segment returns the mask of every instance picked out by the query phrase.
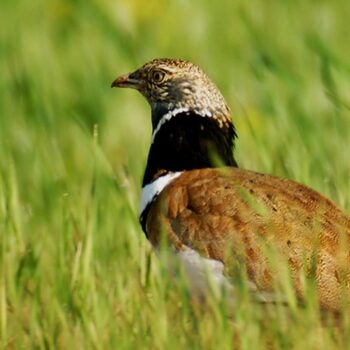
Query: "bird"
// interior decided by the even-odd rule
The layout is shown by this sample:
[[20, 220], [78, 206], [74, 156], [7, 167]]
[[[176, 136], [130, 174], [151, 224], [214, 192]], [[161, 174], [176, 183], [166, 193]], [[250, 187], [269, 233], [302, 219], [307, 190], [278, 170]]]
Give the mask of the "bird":
[[259, 301], [268, 303], [279, 300], [275, 288], [284, 282], [288, 273], [297, 300], [303, 303], [307, 290], [306, 280], [312, 279], [316, 286], [320, 309], [339, 312], [350, 300], [350, 217], [331, 200], [307, 186], [288, 179], [239, 168], [234, 156], [234, 149], [237, 133], [231, 118], [231, 111], [222, 94], [214, 83], [199, 66], [187, 60], [170, 58], [161, 58], [149, 61], [132, 73], [121, 75], [112, 82], [112, 87], [136, 89], [144, 96], [151, 108], [152, 138], [142, 184], [140, 207], [140, 223], [148, 239], [157, 251], [165, 241], [167, 249], [175, 254], [184, 267], [194, 293], [204, 296], [208, 287], [207, 278], [220, 289], [227, 288], [234, 299], [235, 291], [235, 276], [242, 271], [249, 292]]

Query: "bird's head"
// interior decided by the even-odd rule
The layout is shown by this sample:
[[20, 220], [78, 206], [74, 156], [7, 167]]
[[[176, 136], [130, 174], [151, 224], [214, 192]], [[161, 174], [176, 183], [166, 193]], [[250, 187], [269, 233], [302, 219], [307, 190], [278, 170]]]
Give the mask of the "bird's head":
[[185, 109], [196, 113], [203, 116], [213, 116], [217, 119], [219, 123], [226, 123], [230, 122], [230, 111], [222, 95], [216, 86], [198, 66], [186, 60], [174, 59], [154, 59], [132, 73], [120, 76], [113, 81], [112, 87], [123, 87], [136, 89], [146, 98], [152, 109], [152, 117], [153, 127], [155, 128], [161, 116], [170, 111]]

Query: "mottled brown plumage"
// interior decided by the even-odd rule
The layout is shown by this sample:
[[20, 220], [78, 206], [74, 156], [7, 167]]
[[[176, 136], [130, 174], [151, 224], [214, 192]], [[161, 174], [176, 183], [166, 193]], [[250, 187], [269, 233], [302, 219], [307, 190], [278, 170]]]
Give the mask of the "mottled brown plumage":
[[[298, 297], [303, 298], [303, 272], [308, 277], [315, 277], [319, 289], [321, 306], [330, 309], [338, 309], [341, 304], [341, 287], [350, 283], [349, 269], [350, 265], [349, 245], [350, 233], [350, 219], [331, 201], [310, 188], [290, 180], [234, 168], [228, 168], [220, 170], [207, 168], [185, 172], [162, 192], [150, 209], [146, 227], [152, 245], [158, 245], [162, 230], [166, 232], [172, 245], [181, 250], [186, 246], [197, 249], [201, 255], [224, 262], [227, 271], [240, 267], [246, 269], [249, 280], [254, 283], [259, 291], [272, 292], [278, 281], [277, 266], [272, 267], [266, 254], [277, 254], [282, 263], [288, 261], [291, 269], [291, 274]], [[316, 263], [316, 268], [314, 272], [312, 263]]]
[[[283, 265], [288, 265], [297, 296], [302, 300], [305, 292], [304, 277], [314, 279], [318, 288], [320, 306], [330, 310], [339, 310], [343, 302], [349, 303], [350, 271], [350, 218], [339, 209], [333, 202], [310, 188], [290, 180], [239, 169], [232, 155], [235, 131], [229, 116], [230, 111], [220, 92], [201, 69], [187, 61], [168, 59], [157, 59], [148, 63], [133, 73], [119, 77], [113, 82], [112, 86], [136, 88], [145, 96], [152, 110], [153, 138], [143, 184], [141, 219], [143, 228], [153, 245], [157, 247], [165, 234], [170, 245], [180, 252], [190, 249], [199, 253], [203, 257], [224, 263], [226, 277], [230, 278], [239, 270], [246, 272], [249, 283], [255, 286], [258, 294], [270, 293], [285, 280]], [[216, 168], [217, 160], [213, 155], [218, 155], [224, 167]], [[271, 263], [271, 256], [275, 258], [275, 263]]]

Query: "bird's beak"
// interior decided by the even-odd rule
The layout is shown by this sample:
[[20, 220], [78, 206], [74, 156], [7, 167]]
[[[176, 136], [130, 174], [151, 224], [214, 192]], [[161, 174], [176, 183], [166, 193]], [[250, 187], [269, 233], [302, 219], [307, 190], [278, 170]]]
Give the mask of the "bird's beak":
[[141, 84], [140, 80], [139, 80], [134, 77], [133, 78], [133, 73], [129, 74], [122, 75], [118, 77], [112, 82], [111, 87], [114, 88], [112, 87], [130, 88], [139, 89]]

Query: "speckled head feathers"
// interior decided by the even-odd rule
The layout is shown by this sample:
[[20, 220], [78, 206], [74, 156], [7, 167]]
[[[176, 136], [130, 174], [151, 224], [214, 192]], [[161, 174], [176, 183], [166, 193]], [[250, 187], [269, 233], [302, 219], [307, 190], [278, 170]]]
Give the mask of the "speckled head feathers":
[[161, 112], [164, 113], [178, 109], [187, 109], [203, 116], [214, 116], [218, 121], [226, 123], [230, 121], [230, 111], [222, 95], [216, 86], [198, 66], [186, 60], [163, 58], [165, 59], [155, 59], [145, 64], [140, 68], [132, 73], [120, 76], [112, 84], [112, 86], [134, 88], [141, 92], [150, 104], [153, 114]]

